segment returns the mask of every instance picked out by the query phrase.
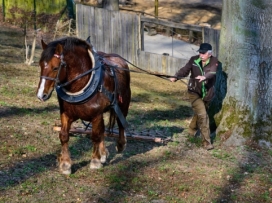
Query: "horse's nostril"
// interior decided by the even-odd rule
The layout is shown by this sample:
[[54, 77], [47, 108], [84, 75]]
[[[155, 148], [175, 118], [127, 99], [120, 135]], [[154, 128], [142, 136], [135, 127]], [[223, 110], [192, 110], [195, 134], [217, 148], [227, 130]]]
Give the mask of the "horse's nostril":
[[47, 97], [47, 94], [43, 94], [42, 98], [44, 101]]
[[41, 95], [37, 95], [38, 99], [42, 101], [45, 101], [47, 97], [47, 94], [43, 94], [41, 97]]

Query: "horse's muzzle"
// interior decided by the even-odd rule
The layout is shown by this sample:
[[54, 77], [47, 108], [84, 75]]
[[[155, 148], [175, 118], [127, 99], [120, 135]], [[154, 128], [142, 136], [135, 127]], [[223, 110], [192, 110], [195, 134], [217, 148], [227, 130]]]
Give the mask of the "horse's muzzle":
[[49, 99], [50, 98], [53, 91], [52, 91], [48, 94], [49, 93], [37, 94], [37, 96], [39, 100], [44, 102], [45, 101]]

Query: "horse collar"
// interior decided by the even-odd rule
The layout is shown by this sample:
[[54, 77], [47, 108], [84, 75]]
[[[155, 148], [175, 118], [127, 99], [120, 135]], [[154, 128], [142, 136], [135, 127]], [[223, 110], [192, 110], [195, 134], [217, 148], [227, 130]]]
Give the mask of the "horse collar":
[[103, 71], [102, 70], [102, 66], [103, 66], [99, 57], [96, 53], [95, 55], [95, 66], [96, 67], [92, 68], [91, 75], [92, 73], [91, 78], [89, 82], [82, 92], [78, 93], [80, 94], [73, 95], [75, 94], [70, 94], [66, 91], [64, 87], [65, 85], [58, 84], [55, 88], [58, 96], [63, 100], [69, 103], [82, 103], [86, 101], [92, 96], [94, 95], [94, 94], [97, 90], [102, 80]]

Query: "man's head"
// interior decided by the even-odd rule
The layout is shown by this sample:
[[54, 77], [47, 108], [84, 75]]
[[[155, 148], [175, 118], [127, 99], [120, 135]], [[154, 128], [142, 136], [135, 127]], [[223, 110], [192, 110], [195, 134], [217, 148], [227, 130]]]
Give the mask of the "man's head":
[[199, 55], [202, 61], [205, 62], [206, 62], [207, 59], [211, 57], [212, 53], [212, 46], [208, 43], [202, 43], [199, 48], [198, 53], [199, 51]]

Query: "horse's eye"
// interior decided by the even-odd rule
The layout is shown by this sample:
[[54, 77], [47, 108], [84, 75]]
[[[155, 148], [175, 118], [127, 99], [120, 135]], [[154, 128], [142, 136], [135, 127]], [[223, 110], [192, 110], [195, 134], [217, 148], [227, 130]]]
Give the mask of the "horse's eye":
[[58, 71], [59, 67], [55, 67], [54, 66], [53, 71]]

